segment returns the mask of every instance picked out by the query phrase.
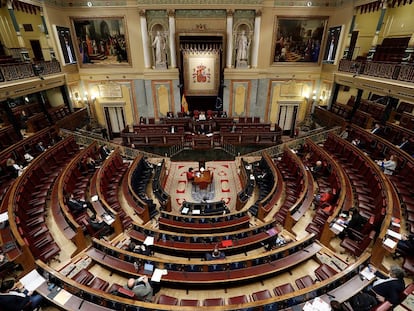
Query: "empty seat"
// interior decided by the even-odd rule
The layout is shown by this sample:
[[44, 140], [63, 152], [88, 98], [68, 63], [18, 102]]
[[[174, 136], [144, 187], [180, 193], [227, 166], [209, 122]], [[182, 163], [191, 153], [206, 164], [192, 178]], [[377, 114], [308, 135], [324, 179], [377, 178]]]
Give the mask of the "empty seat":
[[117, 293], [119, 288], [122, 287], [121, 285], [114, 283], [107, 289], [108, 294], [109, 293]]
[[354, 256], [360, 256], [370, 244], [374, 238], [375, 236], [375, 231], [373, 230], [372, 229], [371, 233], [360, 241], [356, 241], [348, 237], [343, 240], [340, 244], [341, 248], [342, 247]]
[[178, 304], [178, 300], [177, 298], [162, 294], [162, 295], [159, 296], [157, 304], [171, 305], [176, 305]]
[[310, 286], [314, 284], [314, 282], [312, 278], [308, 275], [307, 275], [295, 280], [295, 282], [296, 286], [300, 289], [303, 289]]
[[322, 281], [331, 277], [335, 275], [337, 272], [336, 270], [326, 264], [322, 264], [315, 270], [315, 274], [319, 281]]
[[181, 299], [180, 301], [180, 305], [183, 306], [199, 306], [199, 302], [198, 300], [188, 299]]
[[228, 304], [243, 304], [248, 302], [248, 299], [246, 295], [239, 295], [241, 296], [236, 296], [228, 298]]
[[286, 284], [281, 285], [274, 288], [274, 294], [277, 296], [281, 296], [295, 291], [293, 287], [290, 283], [286, 283]]
[[109, 282], [106, 281], [98, 277], [95, 277], [89, 285], [91, 288], [103, 291], [107, 291], [106, 290], [109, 286]]
[[255, 291], [252, 295], [253, 302], [254, 301], [264, 300], [272, 297], [269, 290], [268, 289], [264, 289], [266, 290], [263, 290], [256, 292]]
[[92, 273], [85, 269], [82, 269], [72, 278], [73, 280], [81, 284], [85, 285], [92, 281], [92, 280], [94, 277]]
[[204, 299], [203, 304], [203, 306], [223, 306], [224, 304], [224, 299], [222, 298], [207, 298], [209, 299]]

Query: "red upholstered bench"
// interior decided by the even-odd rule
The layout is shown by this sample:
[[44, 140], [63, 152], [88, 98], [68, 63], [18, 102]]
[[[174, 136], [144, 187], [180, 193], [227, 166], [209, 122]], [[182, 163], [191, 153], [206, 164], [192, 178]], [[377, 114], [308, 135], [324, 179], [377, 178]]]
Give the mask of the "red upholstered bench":
[[224, 304], [224, 299], [222, 298], [207, 298], [209, 299], [204, 299], [203, 304], [203, 306], [223, 306]]
[[186, 299], [181, 299], [180, 301], [180, 305], [183, 306], [199, 306], [199, 302], [198, 300]]
[[315, 274], [319, 281], [322, 281], [328, 279], [338, 273], [337, 272], [337, 271], [328, 265], [326, 264], [322, 264], [315, 270]]
[[281, 285], [274, 288], [274, 294], [277, 296], [282, 296], [284, 295], [295, 291], [293, 287], [290, 283], [286, 283], [286, 284]]
[[107, 289], [108, 294], [109, 293], [113, 293], [118, 292], [119, 288], [123, 287], [122, 286], [118, 284], [114, 283]]
[[404, 266], [402, 266], [406, 273], [410, 275], [414, 275], [414, 256], [407, 256], [404, 258], [403, 265]]
[[314, 282], [312, 278], [308, 275], [305, 276], [295, 280], [296, 287], [297, 286], [299, 289], [303, 289], [308, 287], [314, 284]]
[[171, 305], [176, 305], [178, 304], [178, 300], [177, 298], [162, 294], [162, 295], [159, 296], [157, 304]]
[[134, 298], [135, 296], [134, 292], [133, 292], [130, 290], [126, 289], [122, 287], [118, 288], [118, 293], [122, 296], [128, 298]]
[[104, 291], [109, 287], [109, 282], [106, 281], [98, 277], [95, 277], [89, 285], [91, 288], [99, 290]]
[[248, 302], [248, 299], [246, 295], [239, 295], [241, 296], [236, 296], [228, 298], [228, 304], [232, 305], [233, 304], [243, 304]]
[[264, 300], [272, 297], [269, 290], [267, 289], [264, 290], [256, 292], [255, 291], [252, 295], [253, 302], [254, 301]]
[[386, 301], [383, 302], [377, 305], [371, 309], [369, 310], [372, 311], [384, 311], [391, 310], [393, 306], [390, 302]]
[[83, 269], [79, 271], [72, 279], [77, 282], [84, 285], [87, 285], [94, 277], [92, 273], [85, 269]]

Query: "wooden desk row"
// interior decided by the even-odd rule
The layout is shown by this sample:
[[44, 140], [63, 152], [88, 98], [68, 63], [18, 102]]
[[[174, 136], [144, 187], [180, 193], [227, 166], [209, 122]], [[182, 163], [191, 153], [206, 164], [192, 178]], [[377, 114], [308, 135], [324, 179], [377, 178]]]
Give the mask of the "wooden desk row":
[[204, 256], [205, 253], [213, 250], [215, 246], [223, 247], [223, 242], [231, 240], [233, 245], [225, 247], [226, 254], [239, 254], [255, 248], [261, 247], [261, 243], [266, 243], [272, 237], [266, 232], [276, 226], [273, 220], [256, 227], [251, 227], [247, 229], [239, 230], [235, 232], [229, 233], [222, 232], [213, 234], [209, 233], [181, 234], [175, 234], [167, 231], [151, 230], [134, 225], [134, 229], [130, 230], [128, 234], [132, 239], [139, 243], [143, 243], [148, 236], [154, 237], [154, 244], [152, 247], [155, 251], [176, 256], [191, 257], [197, 257]]
[[[86, 253], [90, 258], [113, 271], [121, 272], [121, 274], [144, 274], [144, 263], [149, 262], [154, 265], [154, 268], [164, 269], [168, 269], [168, 274], [162, 277], [161, 284], [168, 283], [168, 286], [181, 285], [190, 285], [225, 284], [240, 283], [257, 279], [262, 279], [276, 273], [279, 273], [295, 266], [309, 259], [321, 250], [322, 247], [317, 243], [312, 234], [303, 240], [292, 242], [278, 249], [273, 250], [269, 252], [258, 254], [236, 259], [228, 258], [209, 261], [199, 260], [194, 260], [190, 262], [186, 259], [175, 259], [173, 263], [168, 259], [146, 256], [133, 253], [124, 250], [110, 245], [104, 241], [94, 240], [93, 245]], [[137, 262], [141, 264], [140, 269], [137, 271], [134, 266], [133, 262]], [[241, 264], [235, 268], [234, 263]]]
[[[264, 308], [267, 310], [279, 310], [285, 308], [299, 308], [307, 301], [319, 296], [329, 302], [328, 298], [333, 296], [337, 300], [341, 302], [345, 301], [360, 291], [368, 285], [369, 281], [360, 279], [358, 272], [367, 264], [369, 257], [368, 253], [342, 271], [336, 274], [330, 278], [303, 289], [281, 296], [274, 297], [264, 300], [244, 303], [237, 305], [228, 305], [216, 307], [197, 307], [197, 310], [210, 310], [214, 311], [223, 310], [232, 310]], [[137, 301], [112, 295], [108, 293], [93, 289], [78, 283], [53, 270], [42, 262], [37, 262], [39, 273], [46, 277], [47, 281], [60, 287], [68, 293], [68, 300], [61, 303], [47, 296], [50, 294], [47, 284], [42, 285], [37, 291], [43, 296], [54, 304], [62, 308], [69, 310], [82, 310], [105, 311], [110, 309], [123, 310], [148, 310], [194, 310], [194, 307], [179, 306], [156, 304]], [[99, 305], [92, 302], [99, 301]]]

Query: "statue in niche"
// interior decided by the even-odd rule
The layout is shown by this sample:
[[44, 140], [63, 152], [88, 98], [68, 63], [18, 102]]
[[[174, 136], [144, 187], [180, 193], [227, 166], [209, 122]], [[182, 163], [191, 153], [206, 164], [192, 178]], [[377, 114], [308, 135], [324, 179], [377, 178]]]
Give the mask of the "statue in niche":
[[154, 48], [155, 52], [155, 68], [160, 69], [166, 69], [167, 62], [166, 61], [166, 51], [167, 45], [166, 39], [162, 32], [158, 31], [157, 31], [154, 39], [152, 43], [152, 47]]
[[245, 30], [242, 30], [238, 36], [236, 42], [236, 50], [237, 48], [236, 57], [236, 67], [239, 68], [244, 67], [245, 69], [248, 65], [248, 55], [250, 43], [250, 39], [247, 36]]

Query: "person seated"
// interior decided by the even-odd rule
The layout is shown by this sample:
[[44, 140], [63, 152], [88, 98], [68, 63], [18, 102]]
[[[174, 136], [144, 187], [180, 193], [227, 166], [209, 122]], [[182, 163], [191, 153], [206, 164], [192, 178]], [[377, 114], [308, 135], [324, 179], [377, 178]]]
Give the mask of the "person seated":
[[34, 158], [32, 155], [27, 152], [24, 154], [24, 158], [26, 162], [26, 164], [29, 164]]
[[402, 256], [406, 256], [414, 253], [414, 234], [408, 234], [410, 235], [403, 234], [401, 240], [398, 241], [396, 248], [395, 253], [402, 255]]
[[28, 311], [34, 310], [39, 308], [43, 300], [42, 296], [36, 293], [30, 292], [24, 289], [20, 283], [16, 284], [10, 283], [10, 287], [4, 289], [2, 293], [0, 293], [0, 303], [2, 311], [19, 311], [23, 310]]
[[383, 129], [382, 127], [379, 123], [375, 123], [374, 127], [371, 131], [371, 133], [377, 135], [381, 136], [383, 133]]
[[43, 145], [43, 142], [42, 141], [38, 142], [35, 146], [35, 149], [40, 153], [44, 152], [46, 149]]
[[397, 167], [397, 158], [395, 155], [391, 155], [389, 159], [385, 159], [382, 161], [377, 161], [377, 163], [381, 168], [386, 175], [393, 175], [394, 172]]
[[90, 170], [95, 170], [96, 166], [96, 162], [93, 158], [89, 156], [89, 157], [86, 158], [86, 167]]
[[327, 203], [327, 204], [331, 204], [334, 198], [334, 194], [332, 189], [328, 189], [328, 190], [322, 193], [315, 195], [315, 200], [314, 198], [315, 205], [319, 207], [322, 206]]
[[317, 162], [316, 160], [315, 166], [311, 167], [311, 171], [315, 179], [316, 178], [322, 176], [323, 172], [323, 165], [322, 161], [318, 160]]
[[205, 121], [206, 120], [206, 116], [204, 111], [201, 111], [199, 115], [199, 118], [197, 118], [201, 121]]
[[212, 252], [213, 253], [207, 253], [206, 256], [206, 260], [208, 261], [220, 259], [225, 259], [225, 255], [223, 251], [222, 253], [217, 246], [216, 246]]
[[123, 287], [133, 292], [135, 294], [136, 298], [143, 301], [150, 302], [152, 301], [153, 293], [154, 295], [153, 289], [147, 276], [142, 276], [136, 279], [132, 278], [130, 278], [127, 282], [127, 284]]
[[14, 178], [18, 177], [19, 176], [23, 173], [24, 168], [23, 166], [16, 163], [14, 159], [10, 158], [8, 158], [6, 162], [6, 165], [8, 169]]
[[88, 222], [91, 227], [95, 233], [99, 233], [99, 238], [109, 234], [111, 229], [111, 227], [104, 222], [102, 218], [96, 216], [96, 214], [92, 214], [90, 217]]
[[102, 160], [104, 160], [109, 156], [111, 152], [107, 145], [106, 144], [102, 146], [101, 146], [99, 151], [101, 156]]
[[404, 276], [404, 272], [401, 268], [396, 266], [392, 266], [390, 270], [389, 278], [378, 279], [373, 283], [371, 291], [376, 295], [376, 297], [379, 302], [388, 301], [395, 306], [399, 304], [401, 300], [401, 296], [405, 288]]
[[88, 209], [92, 211], [93, 211], [92, 207], [91, 207], [90, 203], [84, 200], [76, 199], [72, 193], [68, 196], [66, 203], [69, 209], [73, 212], [79, 213], [84, 212]]
[[410, 148], [410, 143], [408, 139], [408, 137], [404, 136], [402, 139], [401, 143], [398, 146], [397, 144], [397, 148], [398, 148], [404, 151], [409, 152]]
[[187, 181], [194, 181], [195, 174], [192, 167], [190, 167], [186, 173]]
[[174, 116], [173, 112], [169, 111], [171, 112], [167, 112], [167, 118], [174, 118]]
[[170, 133], [172, 134], [176, 133], [176, 129], [174, 125], [173, 124], [170, 128]]
[[348, 212], [344, 212], [345, 214], [348, 213], [348, 219], [343, 222], [346, 226], [346, 227], [338, 236], [342, 239], [348, 237], [353, 238], [354, 236], [353, 231], [359, 232], [367, 221], [367, 219], [362, 216], [359, 212], [358, 208], [354, 207], [355, 208], [351, 208]]

